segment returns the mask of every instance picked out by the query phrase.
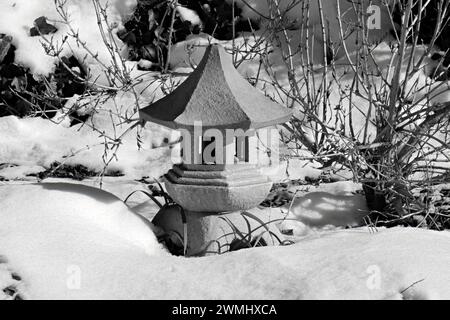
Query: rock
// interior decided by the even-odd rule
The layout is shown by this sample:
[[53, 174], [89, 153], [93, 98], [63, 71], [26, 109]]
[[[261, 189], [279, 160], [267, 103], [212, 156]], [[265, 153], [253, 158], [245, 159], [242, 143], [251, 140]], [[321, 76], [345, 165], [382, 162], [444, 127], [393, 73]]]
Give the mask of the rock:
[[5, 256], [0, 255], [0, 300], [23, 300], [24, 298], [21, 292], [24, 286], [22, 279], [19, 275], [11, 270], [8, 264], [8, 261]]
[[10, 79], [14, 79], [16, 77], [22, 77], [25, 75], [25, 71], [19, 66], [11, 63], [12, 64], [8, 64], [1, 67], [0, 72], [0, 76], [4, 78]]

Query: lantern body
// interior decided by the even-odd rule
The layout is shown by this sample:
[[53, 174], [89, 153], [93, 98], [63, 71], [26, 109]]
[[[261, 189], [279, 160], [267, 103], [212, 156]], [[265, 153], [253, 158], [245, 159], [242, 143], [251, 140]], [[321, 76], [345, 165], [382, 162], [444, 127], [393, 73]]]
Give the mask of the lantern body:
[[274, 143], [273, 138], [278, 136], [275, 128], [266, 128], [258, 130], [226, 129], [214, 129], [202, 130], [200, 125], [191, 130], [182, 130], [182, 152], [183, 164], [177, 165], [165, 175], [166, 189], [173, 199], [184, 208], [191, 211], [210, 212], [223, 212], [248, 209], [256, 206], [263, 201], [270, 190], [272, 183], [267, 177], [260, 174], [258, 167], [263, 148], [270, 148], [272, 152], [277, 148], [278, 140]]
[[256, 167], [257, 166], [241, 164], [218, 168], [214, 165], [177, 165], [169, 171], [165, 178], [166, 189], [173, 199], [184, 208], [189, 211], [204, 212], [212, 212], [216, 213], [240, 210], [246, 210], [256, 206], [263, 201], [270, 190], [272, 183], [268, 178], [260, 174]]

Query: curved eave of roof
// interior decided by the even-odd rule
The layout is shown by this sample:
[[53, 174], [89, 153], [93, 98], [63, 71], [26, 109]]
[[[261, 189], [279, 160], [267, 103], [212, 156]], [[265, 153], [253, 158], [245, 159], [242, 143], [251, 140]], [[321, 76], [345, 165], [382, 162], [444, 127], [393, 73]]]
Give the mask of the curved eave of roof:
[[[141, 119], [153, 122], [174, 129], [193, 129], [195, 121], [202, 121], [202, 128], [238, 128], [247, 129], [252, 128], [257, 129], [288, 121], [292, 114], [292, 111], [272, 101], [251, 85], [242, 77], [234, 67], [230, 57], [220, 45], [209, 45], [201, 62], [189, 77], [170, 94], [141, 110], [140, 115]], [[215, 92], [211, 99], [217, 98], [216, 94], [227, 98], [205, 109], [197, 99], [205, 101], [205, 91], [199, 87], [199, 82], [206, 84], [215, 83]], [[193, 119], [192, 114], [198, 115], [199, 119]], [[211, 70], [204, 69], [207, 65]], [[221, 81], [217, 86], [216, 81]]]
[[[215, 128], [220, 130], [231, 129], [242, 129], [246, 130], [251, 128], [255, 129], [259, 129], [272, 126], [289, 121], [291, 114], [289, 114], [274, 120], [263, 122], [252, 122], [248, 121], [238, 122], [233, 123], [224, 125], [206, 125], [202, 124], [202, 129], [208, 129]], [[184, 129], [192, 131], [195, 125], [173, 122], [175, 121], [166, 121], [156, 118], [142, 112], [140, 116], [142, 120], [143, 120], [161, 125], [175, 130], [180, 129]]]

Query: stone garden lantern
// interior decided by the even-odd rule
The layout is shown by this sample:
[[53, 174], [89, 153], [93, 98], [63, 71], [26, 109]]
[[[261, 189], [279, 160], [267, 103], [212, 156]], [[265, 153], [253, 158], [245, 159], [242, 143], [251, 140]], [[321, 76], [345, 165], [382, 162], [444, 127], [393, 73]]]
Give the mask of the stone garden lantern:
[[[232, 242], [236, 239], [236, 229], [240, 235], [249, 233], [247, 220], [252, 220], [251, 225], [258, 229], [258, 225], [269, 220], [256, 206], [264, 200], [271, 188], [272, 182], [258, 171], [259, 158], [262, 148], [277, 148], [273, 141], [273, 126], [288, 121], [291, 115], [290, 110], [270, 100], [245, 80], [233, 66], [231, 58], [220, 45], [210, 45], [206, 50], [204, 57], [190, 76], [170, 94], [140, 111], [141, 119], [181, 131], [182, 137], [181, 145], [182, 163], [175, 165], [165, 176], [165, 186], [171, 198], [185, 210], [187, 220], [188, 254], [202, 254], [228, 251]], [[182, 233], [183, 225], [179, 213], [172, 208], [163, 208], [155, 217], [153, 222], [166, 230], [170, 229]], [[250, 218], [242, 217], [242, 210], [251, 210]]]

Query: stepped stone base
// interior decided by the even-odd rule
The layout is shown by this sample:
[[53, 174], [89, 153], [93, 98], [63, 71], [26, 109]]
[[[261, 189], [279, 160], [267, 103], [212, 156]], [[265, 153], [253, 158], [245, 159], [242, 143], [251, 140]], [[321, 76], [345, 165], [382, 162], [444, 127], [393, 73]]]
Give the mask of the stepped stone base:
[[[187, 256], [202, 256], [219, 254], [250, 246], [258, 245], [257, 242], [261, 245], [278, 245], [285, 240], [277, 227], [283, 217], [279, 212], [271, 214], [266, 210], [264, 211], [258, 208], [254, 208], [246, 211], [248, 215], [243, 214], [242, 211], [238, 211], [226, 213], [205, 213], [186, 211], [185, 213], [187, 220]], [[183, 225], [181, 213], [178, 207], [170, 207], [161, 209], [152, 221], [156, 226], [160, 227], [167, 232], [174, 231], [183, 237]]]
[[180, 204], [185, 210], [200, 212], [223, 212], [241, 210], [246, 210], [255, 207], [263, 201], [271, 189], [272, 183], [268, 178], [260, 174], [254, 165], [233, 165], [229, 166], [199, 165], [175, 165], [165, 176], [165, 184], [167, 191], [176, 203]]

